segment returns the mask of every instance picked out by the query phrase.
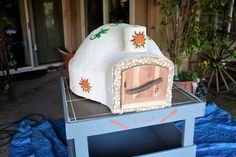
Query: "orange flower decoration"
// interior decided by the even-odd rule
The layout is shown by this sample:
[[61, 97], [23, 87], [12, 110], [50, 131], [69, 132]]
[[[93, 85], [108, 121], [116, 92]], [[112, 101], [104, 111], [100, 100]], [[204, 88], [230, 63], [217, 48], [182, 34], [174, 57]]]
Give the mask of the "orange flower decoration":
[[84, 92], [88, 92], [89, 93], [91, 89], [90, 83], [89, 83], [88, 79], [83, 79], [82, 77], [80, 82], [81, 83], [79, 83]]
[[135, 48], [140, 48], [141, 46], [144, 47], [145, 45], [145, 39], [146, 41], [144, 34], [144, 32], [139, 32], [138, 34], [135, 30], [135, 35], [131, 36], [133, 37], [133, 39], [129, 41], [133, 42], [133, 45], [135, 45]]

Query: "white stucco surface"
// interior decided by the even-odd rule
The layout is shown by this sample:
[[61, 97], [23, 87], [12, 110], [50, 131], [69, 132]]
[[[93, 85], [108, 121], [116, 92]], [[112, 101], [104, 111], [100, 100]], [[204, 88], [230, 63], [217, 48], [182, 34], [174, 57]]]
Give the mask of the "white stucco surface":
[[[96, 29], [88, 35], [76, 52], [74, 56], [69, 63], [69, 70], [70, 88], [74, 93], [78, 95], [101, 103], [105, 105], [109, 106], [107, 99], [108, 82], [111, 82], [111, 68], [118, 62], [123, 59], [127, 58], [131, 58], [137, 56], [154, 56], [158, 58], [165, 58], [165, 57], [160, 50], [153, 40], [146, 36], [145, 44], [145, 48], [142, 52], [137, 51], [137, 53], [131, 52], [132, 48], [127, 49], [124, 43], [126, 36], [124, 30], [130, 27], [138, 27], [126, 24], [106, 24]], [[89, 91], [82, 90], [80, 83], [82, 79], [84, 80], [88, 80], [90, 87], [91, 87]]]

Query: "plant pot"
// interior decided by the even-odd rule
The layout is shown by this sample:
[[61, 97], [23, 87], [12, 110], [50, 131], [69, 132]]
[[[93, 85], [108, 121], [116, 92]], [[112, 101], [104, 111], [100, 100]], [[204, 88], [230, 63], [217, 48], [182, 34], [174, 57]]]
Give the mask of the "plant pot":
[[68, 70], [68, 64], [70, 60], [74, 55], [70, 53], [65, 53], [67, 54], [63, 53], [62, 55], [64, 64], [64, 69], [67, 70]]
[[58, 48], [58, 50], [62, 55], [64, 65], [64, 69], [67, 70], [68, 70], [68, 64], [70, 60], [74, 55], [73, 53], [69, 53], [68, 51], [64, 49]]
[[192, 93], [193, 91], [192, 81], [176, 81], [175, 83], [188, 91]]

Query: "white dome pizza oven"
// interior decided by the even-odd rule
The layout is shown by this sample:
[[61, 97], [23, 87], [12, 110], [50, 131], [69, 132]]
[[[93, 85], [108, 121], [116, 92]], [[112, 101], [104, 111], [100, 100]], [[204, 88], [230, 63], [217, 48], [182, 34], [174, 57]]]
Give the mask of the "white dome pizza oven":
[[94, 30], [83, 42], [69, 63], [69, 72], [70, 88], [75, 94], [101, 103], [109, 107], [112, 113], [119, 113], [150, 110], [162, 108], [170, 106], [172, 98], [173, 72], [174, 68], [173, 63], [162, 54], [155, 42], [146, 35], [146, 28], [142, 26], [123, 24], [106, 24]]

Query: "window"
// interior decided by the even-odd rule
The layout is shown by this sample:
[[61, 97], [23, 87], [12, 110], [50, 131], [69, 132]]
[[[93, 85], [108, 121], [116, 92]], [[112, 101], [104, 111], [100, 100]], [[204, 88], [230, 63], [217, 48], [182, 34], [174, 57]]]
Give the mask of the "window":
[[115, 22], [122, 23], [129, 23], [129, 1], [127, 0], [121, 0], [117, 1], [111, 0], [113, 1], [109, 1], [109, 22], [112, 23], [117, 23]]
[[130, 17], [130, 13], [129, 15], [130, 9], [130, 1], [128, 0], [84, 0], [84, 4], [85, 8], [84, 12], [85, 22], [85, 35], [87, 35], [92, 31], [98, 27], [106, 23], [117, 23], [115, 22], [122, 23], [129, 23]]
[[103, 0], [85, 0], [85, 21], [86, 21], [85, 25], [86, 29], [85, 32], [86, 30], [86, 35], [87, 35], [92, 31], [103, 24]]

